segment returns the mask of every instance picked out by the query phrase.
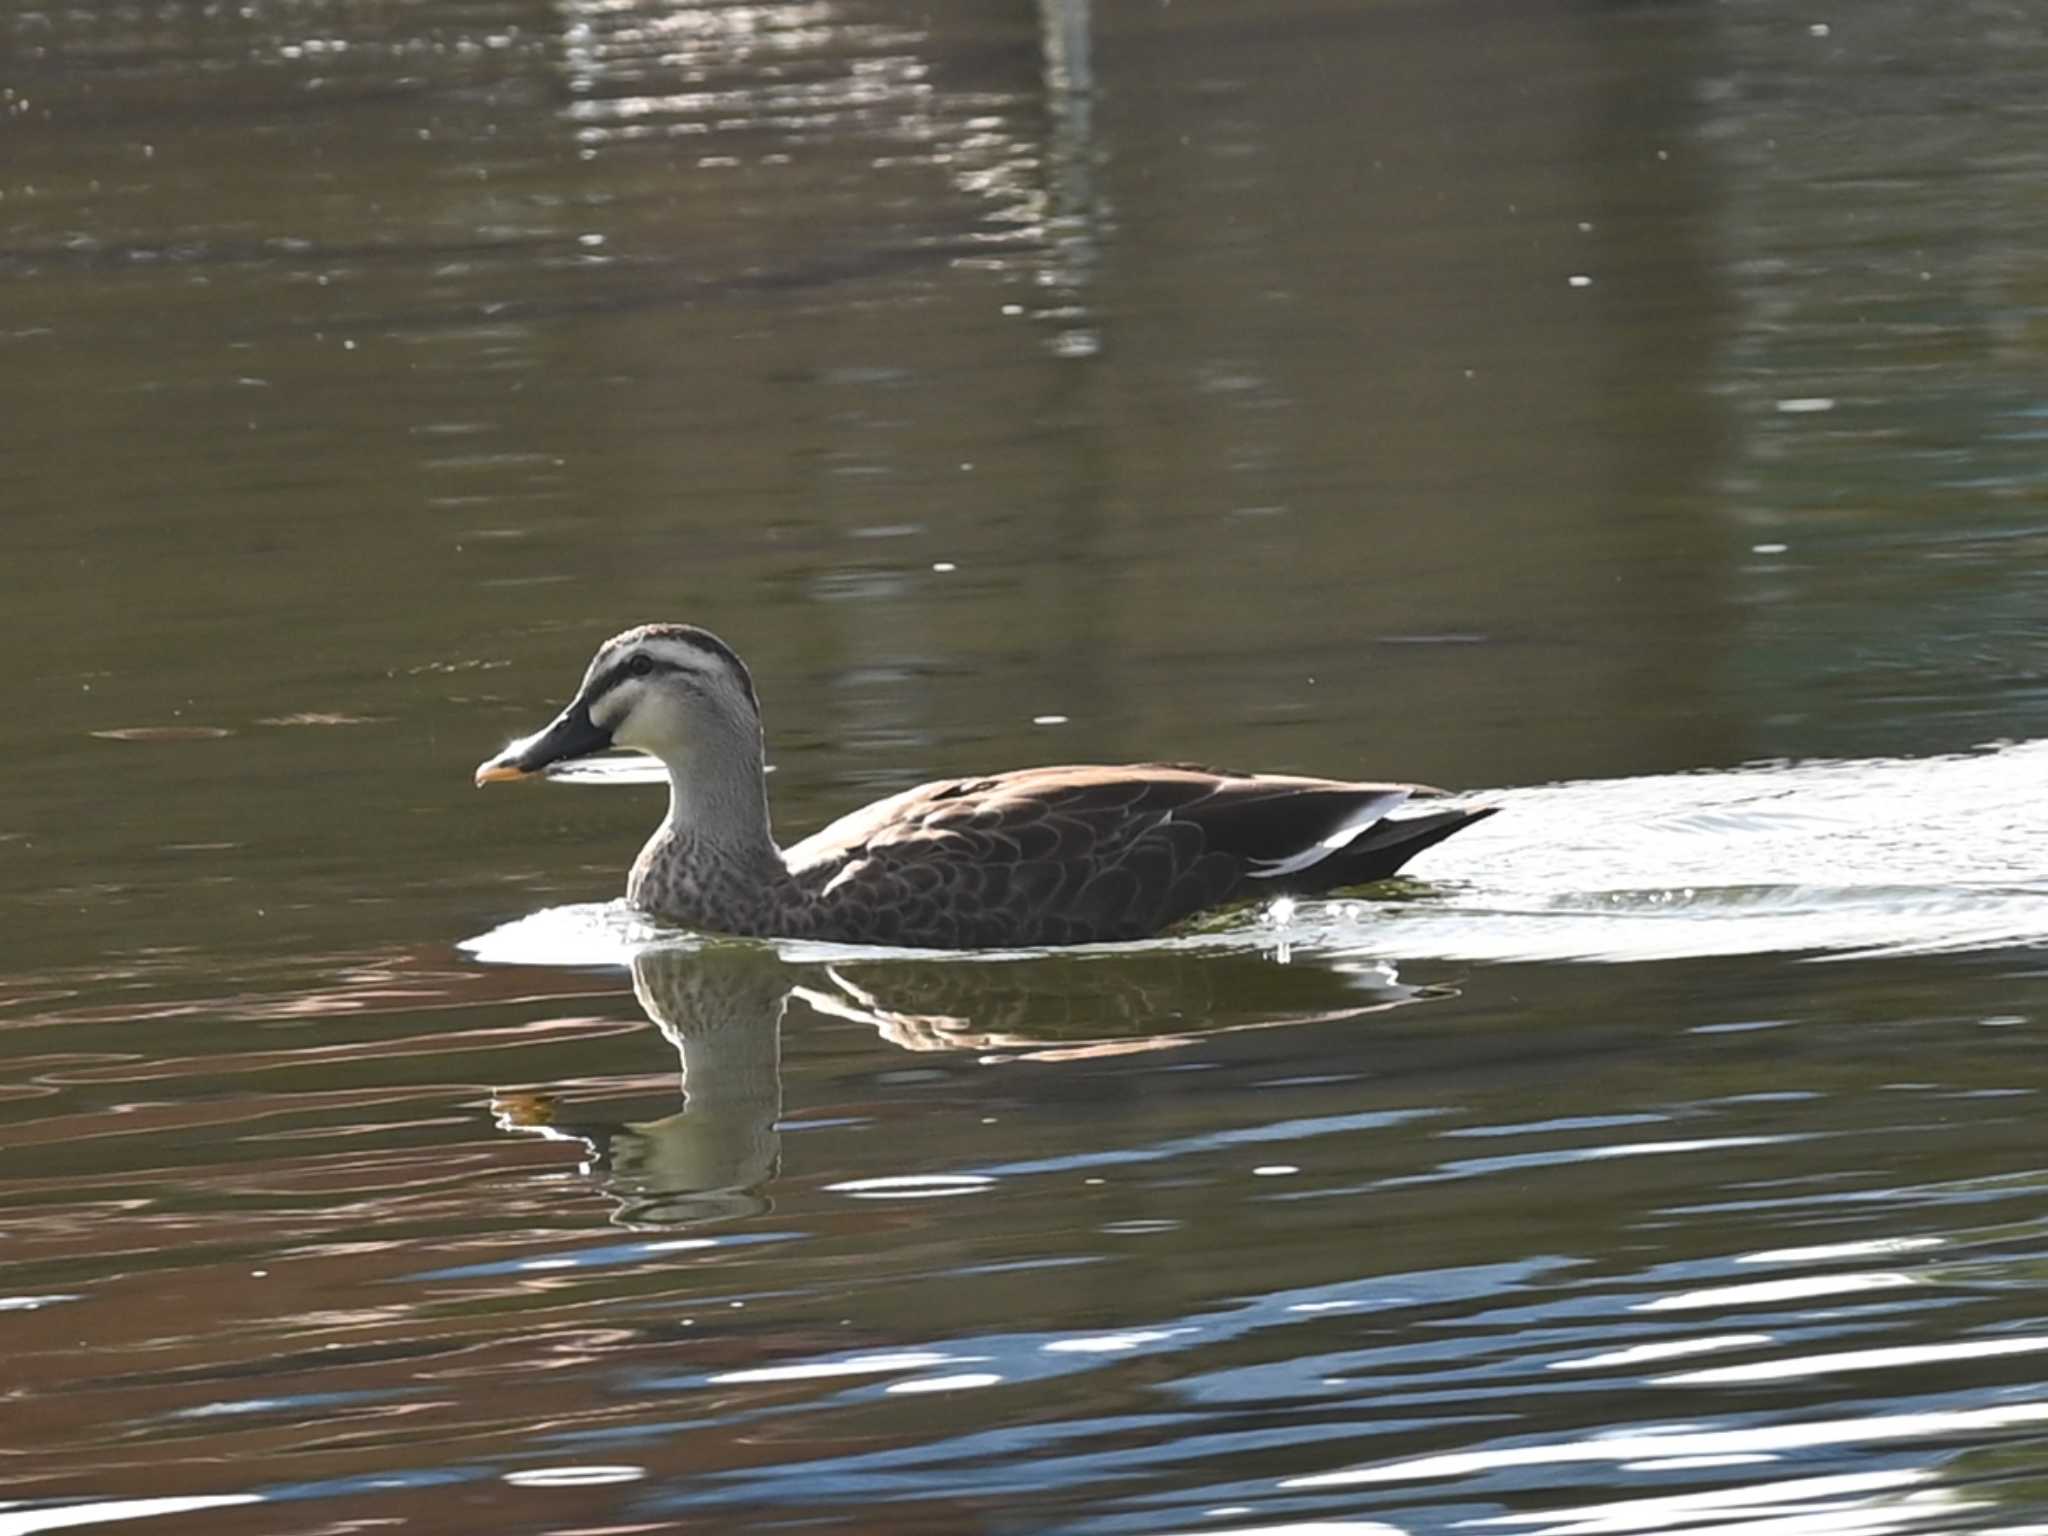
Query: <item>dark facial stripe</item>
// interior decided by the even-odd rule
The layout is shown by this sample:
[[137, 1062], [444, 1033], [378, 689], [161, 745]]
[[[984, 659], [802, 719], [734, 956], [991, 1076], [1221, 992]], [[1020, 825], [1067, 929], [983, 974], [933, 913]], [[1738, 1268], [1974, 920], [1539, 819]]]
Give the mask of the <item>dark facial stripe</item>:
[[[603, 696], [635, 674], [630, 670], [634, 657], [629, 657], [613, 666], [595, 680], [588, 691], [588, 701], [593, 704]], [[653, 663], [652, 673], [675, 672], [681, 670], [656, 658], [648, 657]]]
[[[738, 680], [758, 716], [759, 706], [748, 669], [735, 652], [707, 632], [686, 626], [650, 626], [639, 632], [641, 638], [683, 645], [724, 662]], [[588, 701], [594, 703], [634, 674], [631, 670], [634, 661], [643, 656], [653, 664], [653, 673], [681, 674], [687, 670], [644, 651], [635, 650], [594, 679], [587, 692]]]

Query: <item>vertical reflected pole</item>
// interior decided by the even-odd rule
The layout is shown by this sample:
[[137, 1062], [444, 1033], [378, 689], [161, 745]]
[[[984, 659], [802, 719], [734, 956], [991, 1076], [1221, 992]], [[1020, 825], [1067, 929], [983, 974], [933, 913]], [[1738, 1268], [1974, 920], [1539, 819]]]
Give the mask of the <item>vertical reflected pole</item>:
[[[1116, 481], [1105, 390], [1114, 388], [1104, 368], [1055, 364], [1047, 373], [1048, 394], [1040, 414], [1040, 428], [1064, 441], [1057, 472], [1064, 484], [1049, 500], [1054, 510], [1044, 530], [1060, 574], [1048, 598], [1051, 632], [1063, 637], [1060, 675], [1075, 713], [1099, 721], [1128, 720], [1134, 714], [1119, 686], [1119, 668], [1103, 668], [1101, 658], [1127, 651], [1114, 619], [1130, 605], [1116, 564], [1104, 558], [1107, 527], [1115, 516], [1110, 488]], [[1045, 252], [1035, 278], [1040, 291], [1033, 315], [1050, 326], [1049, 349], [1056, 360], [1085, 363], [1102, 352], [1102, 332], [1088, 292], [1095, 283], [1105, 218], [1096, 193], [1097, 136], [1091, 0], [1037, 0], [1046, 127], [1040, 171]]]
[[1039, 0], [1045, 78], [1048, 90], [1056, 96], [1065, 92], [1085, 93], [1093, 87], [1090, 42], [1090, 0]]
[[1038, 0], [1045, 90], [1050, 128], [1045, 167], [1047, 264], [1043, 277], [1052, 301], [1041, 313], [1058, 324], [1053, 347], [1058, 356], [1087, 357], [1100, 350], [1100, 338], [1083, 298], [1098, 259], [1099, 219], [1094, 183], [1093, 93], [1095, 86], [1091, 46], [1092, 0]]

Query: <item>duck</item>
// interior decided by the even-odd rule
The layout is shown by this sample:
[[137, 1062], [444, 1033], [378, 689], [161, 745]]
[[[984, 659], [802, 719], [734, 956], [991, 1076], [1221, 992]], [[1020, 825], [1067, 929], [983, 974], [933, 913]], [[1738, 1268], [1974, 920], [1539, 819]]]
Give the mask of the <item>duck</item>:
[[618, 748], [638, 749], [664, 764], [670, 789], [668, 812], [629, 869], [626, 903], [659, 921], [713, 934], [941, 950], [1037, 948], [1145, 940], [1219, 909], [1277, 898], [1316, 895], [1385, 880], [1417, 854], [1496, 811], [1493, 805], [1426, 806], [1445, 792], [1424, 786], [1231, 771], [1176, 763], [1047, 766], [919, 784], [850, 813], [785, 849], [771, 832], [761, 709], [751, 673], [734, 649], [708, 630], [686, 623], [647, 623], [622, 631], [600, 645], [571, 701], [545, 727], [506, 746], [475, 769], [476, 785], [532, 778], [553, 766]]

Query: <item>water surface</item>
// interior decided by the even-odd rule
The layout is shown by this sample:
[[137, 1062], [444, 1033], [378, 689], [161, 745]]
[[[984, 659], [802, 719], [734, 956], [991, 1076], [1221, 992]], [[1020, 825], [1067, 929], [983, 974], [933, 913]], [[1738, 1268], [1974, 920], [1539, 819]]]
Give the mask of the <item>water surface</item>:
[[[1176, 1532], [2018, 1531], [2048, 1522], [2041, 1067], [2041, 692], [2043, 23], [2022, 7], [1551, 4], [951, 5], [622, 3], [62, 7], [0, 2], [0, 338], [10, 450], [0, 461], [0, 623], [16, 681], [0, 824], [0, 1533], [132, 1525], [159, 1532], [726, 1530]], [[650, 617], [709, 623], [748, 655], [765, 701], [784, 837], [922, 778], [1033, 762], [1154, 757], [1443, 782], [1504, 805], [1388, 886], [1122, 951], [950, 958], [722, 942], [646, 928], [609, 906], [660, 797], [628, 781], [475, 796], [469, 768], [558, 703], [601, 637]]]

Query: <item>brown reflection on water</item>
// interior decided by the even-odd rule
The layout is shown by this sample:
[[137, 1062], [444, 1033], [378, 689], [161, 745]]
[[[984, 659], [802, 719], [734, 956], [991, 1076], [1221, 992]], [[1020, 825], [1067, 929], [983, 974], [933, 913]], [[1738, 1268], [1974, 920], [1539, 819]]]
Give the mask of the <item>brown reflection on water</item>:
[[773, 1208], [769, 1187], [782, 1168], [784, 1096], [781, 1063], [784, 1017], [792, 1000], [820, 1019], [861, 1025], [895, 1048], [914, 1053], [964, 1053], [978, 1065], [1075, 1063], [1179, 1050], [1233, 1033], [1354, 1020], [1409, 1003], [1456, 995], [1452, 988], [1404, 985], [1384, 966], [1280, 967], [1266, 955], [1158, 952], [1085, 961], [1065, 956], [987, 966], [892, 961], [796, 966], [755, 945], [650, 947], [631, 958], [635, 1000], [678, 1052], [685, 1109], [656, 1118], [628, 1122], [608, 1118], [598, 1105], [617, 1094], [616, 1083], [501, 1091], [492, 1098], [497, 1122], [509, 1131], [584, 1143], [627, 1224], [664, 1226], [763, 1214]]
[[[641, 617], [708, 621], [745, 649], [763, 684], [786, 831], [927, 776], [1053, 759], [1174, 757], [1484, 785], [1695, 768], [1771, 753], [1926, 752], [2039, 733], [2037, 544], [2042, 25], [1996, 1], [1793, 15], [1782, 6], [1502, 3], [940, 7], [281, 0], [244, 7], [0, 6], [0, 361], [6, 377], [0, 617], [12, 682], [0, 824], [0, 1490], [9, 1500], [298, 1492], [305, 1502], [153, 1516], [157, 1530], [725, 1528], [763, 1516], [848, 1531], [1243, 1521], [1531, 1519], [1665, 1493], [1745, 1493], [1792, 1466], [1608, 1468], [1559, 1450], [1653, 1423], [1756, 1425], [2040, 1400], [2038, 1361], [1957, 1352], [2039, 1326], [2038, 976], [2014, 953], [1873, 962], [1403, 968], [1429, 1006], [1393, 1007], [1327, 966], [1222, 960], [1043, 962], [988, 976], [885, 965], [735, 975], [724, 1002], [657, 1006], [685, 1076], [615, 975], [472, 968], [447, 942], [550, 903], [612, 896], [659, 795], [472, 799], [476, 743], [525, 724], [597, 638]], [[1809, 1451], [1814, 1477], [1893, 1471], [2038, 1515], [2025, 1441], [1988, 1431]], [[1727, 1337], [1744, 1379], [1673, 1384], [1627, 1351]], [[1286, 1482], [1470, 1451], [1496, 1472], [1331, 1491]], [[1810, 1262], [1757, 1256], [1862, 1243], [1804, 1304], [1740, 1290]], [[508, 1472], [623, 1463], [630, 1481], [541, 1491]], [[1925, 1364], [1832, 1377], [1811, 1360], [1893, 1346]], [[936, 1362], [833, 1375], [866, 1353]]]
[[[1938, 1202], [1948, 1168], [2025, 1178], [2032, 1146], [2021, 1102], [1929, 1139], [1948, 1103], [2004, 1082], [2032, 1036], [1927, 1024], [1947, 1066], [1921, 1094], [1882, 1093], [1900, 1067], [1869, 1046], [1868, 997], [1917, 996], [1933, 1017], [1953, 978], [1941, 965], [1751, 971], [1752, 1004], [1728, 1000], [1728, 964], [1616, 969], [1593, 1015], [1571, 974], [1543, 966], [1492, 970], [1475, 998], [1431, 988], [1428, 1007], [1386, 1008], [1385, 980], [1251, 956], [1187, 954], [983, 965], [892, 960], [823, 973], [744, 945], [643, 955], [631, 1006], [607, 979], [485, 972], [508, 1017], [500, 1028], [438, 1030], [435, 1007], [339, 1009], [328, 1019], [340, 1071], [365, 1074], [359, 1088], [249, 1093], [249, 1061], [224, 1051], [217, 1085], [183, 1072], [152, 1080], [180, 1094], [153, 1160], [87, 1117], [50, 1147], [87, 1167], [0, 1181], [12, 1237], [0, 1293], [47, 1297], [40, 1311], [3, 1316], [14, 1389], [38, 1408], [10, 1494], [147, 1486], [158, 1497], [369, 1473], [386, 1480], [560, 1459], [652, 1467], [671, 1493], [885, 1445], [911, 1449], [1018, 1413], [1018, 1392], [1069, 1416], [1112, 1413], [1245, 1361], [1227, 1340], [1101, 1357], [1075, 1385], [1004, 1385], [964, 1402], [864, 1396], [789, 1367], [909, 1349], [972, 1358], [1015, 1329], [1054, 1340], [1116, 1329], [1201, 1331], [1262, 1295], [1299, 1296], [1323, 1349], [1367, 1349], [1398, 1321], [1316, 1323], [1316, 1287], [1372, 1275], [1422, 1276], [1534, 1254], [1559, 1270], [1425, 1309], [1430, 1328], [1466, 1330], [1475, 1358], [1522, 1339], [1530, 1390], [1563, 1394], [1546, 1410], [1568, 1424], [1584, 1396], [1544, 1364], [1553, 1333], [1576, 1355], [1639, 1335], [1642, 1302], [1704, 1288], [1744, 1248], [1785, 1247], [1794, 1228], [1748, 1199], [1822, 1198], [1876, 1181]], [[384, 1510], [476, 1529], [512, 1497], [490, 1469], [469, 1497], [429, 1486], [385, 1494]], [[549, 1084], [554, 1122], [589, 1151], [494, 1130], [484, 1082]], [[959, 1021], [969, 1050], [907, 1050], [889, 1034], [908, 1011]], [[1866, 1203], [1805, 1230], [1812, 1242], [1899, 1231], [1899, 1210]], [[1993, 1247], [1935, 1207], [1907, 1226], [1942, 1234], [1919, 1283], [1947, 1287], [1945, 1246]], [[1261, 1348], [1252, 1357], [1286, 1379], [1269, 1413], [1336, 1370]], [[682, 1052], [684, 1106], [676, 1091], [641, 1007]], [[409, 1052], [362, 1051], [386, 1018], [407, 1021]], [[1122, 1038], [1147, 1054], [1072, 1058], [1067, 1045]], [[790, 993], [847, 1001], [852, 1018], [784, 1008]], [[326, 1517], [377, 1502], [339, 1489], [320, 1498]], [[1733, 1326], [1702, 1302], [1670, 1325]], [[101, 1086], [68, 1073], [43, 1079], [67, 1097]], [[1699, 1149], [1685, 1156], [1619, 1155], [1668, 1140]], [[1494, 1305], [1537, 1314], [1511, 1329], [1486, 1321]], [[972, 1186], [954, 1197], [913, 1198], [949, 1176]], [[1417, 1457], [1438, 1441], [1426, 1428], [1397, 1440]], [[574, 1434], [628, 1431], [579, 1454]], [[1762, 1010], [1777, 1028], [1721, 1033]], [[58, 1124], [39, 1102], [15, 1129]], [[391, 961], [353, 967], [374, 991]], [[995, 1355], [998, 1376], [1044, 1354]], [[1910, 1171], [1877, 1155], [1911, 1145]], [[1910, 1307], [1884, 1325], [1913, 1337]], [[1617, 1154], [1573, 1163], [1580, 1144]]]
[[[870, 1008], [875, 994], [752, 946], [650, 951], [633, 971], [638, 1001], [682, 1053], [687, 1109], [660, 1120], [574, 1124], [603, 1154], [602, 1184], [568, 1168], [552, 1145], [489, 1136], [475, 1075], [563, 1047], [580, 1059], [636, 1024], [613, 1015], [561, 1015], [488, 1029], [420, 1029], [422, 1020], [479, 1004], [464, 981], [489, 980], [501, 1009], [560, 1008], [562, 989], [513, 972], [443, 973], [429, 956], [349, 962], [331, 991], [256, 1007], [247, 994], [189, 1004], [189, 1014], [228, 1028], [321, 1016], [331, 1036], [404, 1018], [409, 1036], [328, 1040], [295, 1050], [81, 1066], [74, 1058], [20, 1062], [54, 1103], [12, 1121], [3, 1135], [26, 1161], [63, 1147], [64, 1166], [0, 1179], [0, 1207], [10, 1212], [6, 1291], [39, 1296], [54, 1330], [11, 1346], [10, 1389], [51, 1406], [31, 1438], [52, 1454], [10, 1490], [31, 1495], [84, 1454], [100, 1487], [146, 1470], [155, 1496], [219, 1491], [218, 1455], [301, 1479], [368, 1455], [385, 1478], [477, 1451], [503, 1455], [537, 1431], [636, 1421], [645, 1407], [601, 1385], [607, 1369], [726, 1371], [863, 1339], [843, 1322], [725, 1318], [702, 1334], [652, 1323], [649, 1306], [726, 1310], [703, 1294], [779, 1295], [777, 1249], [798, 1233], [768, 1229], [764, 1248], [664, 1236], [664, 1229], [771, 1214], [773, 1201], [688, 1197], [771, 1193], [779, 1168], [781, 1013], [809, 976]], [[1299, 968], [1270, 983], [1266, 959], [1160, 955], [1147, 962], [954, 968], [898, 962], [861, 968], [870, 987], [950, 1010], [970, 1043], [1014, 1049], [1108, 1028], [1153, 1051], [1186, 1047], [1197, 1035], [1151, 1033], [1160, 1018], [1199, 1020], [1201, 1038], [1293, 1015], [1293, 1021], [1386, 1008], [1415, 992], [1340, 973]], [[850, 1252], [903, 1224], [885, 1207], [809, 1212], [807, 1236]], [[615, 1074], [564, 1082], [559, 1092], [600, 1102], [664, 1091], [660, 1075]], [[251, 1091], [262, 1073], [318, 1069], [366, 1078], [357, 1088]], [[607, 1226], [636, 1256], [591, 1265], [571, 1256]], [[159, 1098], [68, 1110], [81, 1096], [145, 1082]], [[862, 1094], [805, 1114], [900, 1117]], [[856, 1013], [862, 1034], [901, 1032], [903, 1015]], [[810, 1202], [836, 1171], [827, 1163], [801, 1175]], [[89, 1318], [92, 1341], [82, 1356], [69, 1330]], [[95, 1425], [126, 1425], [111, 1445], [96, 1443]], [[393, 973], [415, 983], [400, 1002], [388, 993]]]

